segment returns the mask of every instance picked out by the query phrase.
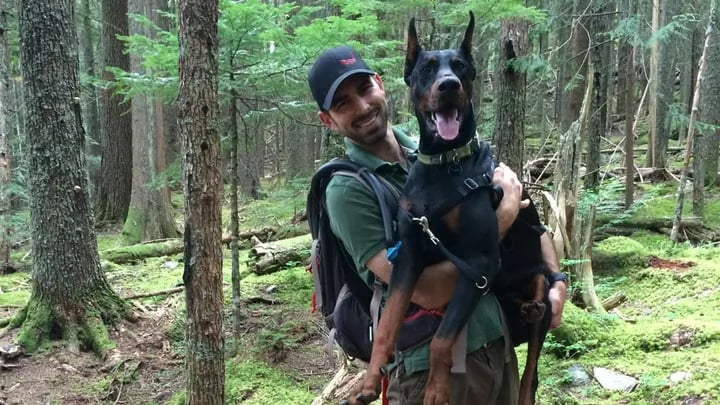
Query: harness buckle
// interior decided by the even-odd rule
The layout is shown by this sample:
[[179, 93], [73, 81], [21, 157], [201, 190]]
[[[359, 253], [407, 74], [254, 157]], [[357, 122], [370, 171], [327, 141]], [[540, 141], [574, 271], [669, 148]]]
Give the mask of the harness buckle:
[[475, 283], [476, 288], [480, 289], [481, 290], [485, 289], [483, 295], [485, 295], [487, 294], [489, 290], [487, 289], [488, 283], [488, 281], [486, 277], [484, 276], [482, 276], [483, 284], [481, 285], [476, 282]]
[[479, 186], [479, 184], [472, 178], [466, 178], [464, 181], [465, 186], [469, 188], [470, 190], [474, 190], [478, 188]]
[[429, 222], [427, 218], [428, 217], [422, 216], [419, 218], [414, 217], [413, 216], [412, 221], [416, 222], [421, 226], [422, 230], [429, 238], [431, 242], [435, 245], [439, 244], [439, 240], [430, 229], [429, 226]]

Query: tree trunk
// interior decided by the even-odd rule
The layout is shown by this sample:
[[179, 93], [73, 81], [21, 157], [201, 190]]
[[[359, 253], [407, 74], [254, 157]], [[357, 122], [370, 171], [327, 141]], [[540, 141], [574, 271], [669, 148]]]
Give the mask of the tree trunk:
[[[132, 189], [129, 208], [123, 229], [123, 234], [130, 243], [172, 237], [178, 235], [174, 222], [166, 182], [157, 177], [166, 169], [164, 156], [165, 146], [161, 129], [158, 124], [161, 120], [160, 115], [162, 111], [160, 103], [153, 99], [153, 95], [137, 94], [132, 98]], [[153, 12], [152, 3], [144, 0], [134, 0], [129, 3], [130, 12], [144, 15], [150, 18], [157, 15]], [[148, 27], [139, 22], [130, 22], [130, 34], [142, 34], [151, 38], [155, 35]], [[131, 68], [134, 73], [151, 74], [142, 65], [141, 56], [130, 55]]]
[[[260, 119], [255, 116], [245, 118], [241, 112], [237, 115], [242, 125], [242, 131], [243, 135], [239, 145], [238, 156], [238, 161], [243, 163], [238, 166], [239, 186], [241, 194], [246, 197], [257, 199], [259, 194], [260, 182], [259, 184], [258, 168], [260, 156], [258, 148], [258, 138], [261, 138], [262, 131], [252, 131], [251, 126]], [[234, 105], [235, 109], [239, 108], [237, 101]]]
[[711, 5], [711, 17], [707, 27], [702, 55], [700, 59], [695, 88], [691, 113], [689, 122], [687, 140], [683, 168], [677, 193], [677, 199], [675, 208], [673, 225], [670, 236], [672, 243], [676, 243], [680, 240], [678, 235], [681, 223], [690, 158], [693, 148], [695, 125], [696, 120], [699, 113], [701, 94], [702, 94], [704, 77], [708, 64], [707, 58], [709, 50], [713, 47], [717, 47], [719, 45], [711, 41], [715, 39], [712, 34], [717, 28], [718, 22], [718, 13], [716, 0], [712, 0]]
[[519, 60], [525, 56], [528, 50], [528, 22], [521, 20], [510, 19], [501, 21], [501, 38], [498, 57], [498, 64], [496, 78], [496, 124], [492, 142], [495, 148], [495, 152], [498, 160], [504, 162], [513, 170], [518, 173], [522, 171], [524, 160], [524, 133], [526, 90], [526, 71], [518, 66]]
[[74, 1], [50, 0], [22, 0], [20, 14], [20, 38], [25, 107], [28, 111], [26, 130], [29, 146], [29, 184], [33, 262], [32, 294], [27, 306], [16, 315], [11, 325], [21, 327], [17, 340], [29, 351], [35, 350], [42, 341], [60, 332], [71, 348], [77, 349], [80, 341], [102, 356], [112, 345], [103, 321], [113, 323], [126, 313], [126, 305], [110, 287], [101, 270], [89, 201], [89, 188], [84, 156], [84, 131], [81, 123], [78, 47], [75, 19]]
[[[718, 32], [718, 22], [720, 18], [717, 14], [718, 10], [716, 6], [715, 14], [711, 17], [715, 18], [714, 25], [710, 40], [712, 45], [707, 50], [707, 67], [703, 81], [701, 114], [703, 123], [720, 126], [720, 32]], [[720, 185], [718, 177], [718, 172], [719, 168], [718, 164], [720, 151], [720, 130], [715, 130], [704, 134], [704, 145], [700, 148], [702, 152], [700, 157], [704, 163], [704, 185]]]
[[587, 62], [587, 56], [590, 40], [587, 29], [589, 21], [585, 15], [588, 9], [589, 0], [576, 0], [574, 9], [576, 17], [572, 25], [572, 32], [569, 62], [567, 68], [567, 76], [562, 84], [564, 93], [562, 98], [561, 113], [561, 132], [564, 133], [579, 116], [586, 84]]
[[[231, 270], [233, 327], [236, 337], [241, 333], [242, 323], [243, 319], [241, 305], [239, 247], [239, 216], [238, 211], [239, 175], [239, 165], [238, 154], [239, 142], [237, 109], [238, 97], [234, 87], [231, 91], [231, 98], [229, 109], [230, 124], [229, 129], [231, 165], [229, 170], [231, 178], [230, 213], [231, 250], [232, 264]], [[234, 81], [233, 74], [230, 74], [230, 83]]]
[[11, 98], [9, 83], [9, 54], [7, 32], [7, 15], [5, 1], [0, 0], [0, 35], [0, 274], [5, 273], [9, 265], [10, 259], [10, 241], [11, 227], [8, 226], [7, 217], [11, 208], [11, 203], [8, 188], [11, 178], [11, 162], [9, 144], [9, 103]]
[[610, 43], [605, 36], [607, 29], [606, 7], [601, 6], [594, 9], [594, 15], [591, 19], [590, 27], [593, 45], [590, 52], [590, 60], [593, 66], [593, 87], [588, 127], [587, 152], [585, 165], [587, 170], [584, 179], [584, 190], [597, 193], [600, 182], [599, 172], [600, 168], [600, 147], [601, 139], [605, 135], [608, 107], [607, 96], [609, 69], [608, 61], [610, 52]]
[[[88, 84], [83, 92], [83, 117], [85, 121], [85, 129], [87, 140], [86, 144], [88, 155], [94, 157], [100, 157], [101, 153], [100, 146], [101, 139], [100, 130], [101, 132], [100, 124], [98, 98], [98, 92], [96, 88], [93, 84]], [[81, 4], [82, 10], [82, 26], [80, 30], [80, 35], [82, 70], [88, 77], [94, 78], [96, 74], [95, 67], [96, 66], [93, 34], [94, 28], [92, 24], [93, 20], [93, 13], [91, 7], [90, 0], [82, 0]], [[100, 168], [96, 165], [88, 164], [88, 169], [90, 176], [91, 185], [95, 188], [98, 184]]]
[[[656, 77], [652, 84], [656, 97], [654, 103], [654, 115], [651, 127], [651, 140], [648, 156], [648, 167], [666, 168], [666, 154], [671, 132], [671, 124], [670, 107], [674, 101], [674, 91], [675, 75], [673, 61], [674, 61], [676, 44], [671, 36], [657, 44], [658, 51]], [[658, 0], [660, 9], [659, 18], [662, 25], [669, 24], [676, 12], [676, 0]], [[652, 97], [649, 103], [653, 103]]]
[[629, 50], [622, 52], [627, 55], [625, 70], [625, 114], [625, 138], [624, 142], [625, 158], [625, 209], [629, 210], [632, 206], [634, 202], [634, 184], [635, 160], [634, 153], [635, 135], [633, 131], [633, 121], [635, 110], [635, 78], [634, 49], [633, 45], [626, 43], [621, 46]]
[[205, 0], [179, 0], [179, 43], [181, 51], [179, 59], [180, 89], [178, 99], [178, 126], [183, 142], [184, 169], [185, 229], [184, 233], [185, 251], [183, 280], [186, 288], [187, 327], [186, 332], [186, 404], [209, 405], [224, 403], [223, 308], [221, 231], [221, 208], [223, 185], [221, 177], [220, 140], [217, 129], [218, 109], [218, 2]]
[[[123, 103], [121, 95], [116, 94], [113, 86], [103, 90], [102, 127], [102, 140], [101, 177], [96, 208], [96, 218], [100, 221], [119, 224], [124, 222], [129, 208], [132, 185], [132, 117], [129, 103]], [[102, 40], [105, 67], [115, 67], [130, 72], [130, 56], [125, 53], [123, 43], [115, 36], [128, 34], [127, 0], [102, 0], [103, 25]], [[114, 74], [103, 68], [102, 79], [109, 82], [115, 79]]]

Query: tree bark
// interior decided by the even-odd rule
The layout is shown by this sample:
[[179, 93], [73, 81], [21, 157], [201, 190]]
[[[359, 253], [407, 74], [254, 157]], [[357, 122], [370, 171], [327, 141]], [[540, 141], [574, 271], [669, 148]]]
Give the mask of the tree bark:
[[10, 236], [12, 232], [6, 217], [10, 213], [11, 203], [8, 188], [11, 178], [11, 155], [9, 147], [9, 103], [11, 98], [9, 83], [9, 54], [7, 32], [7, 16], [5, 0], [0, 0], [0, 36], [0, 274], [5, 273], [10, 265]]
[[[103, 90], [102, 126], [102, 147], [101, 170], [96, 211], [96, 217], [99, 221], [119, 224], [124, 222], [128, 212], [132, 187], [132, 117], [129, 103], [124, 103], [121, 95], [116, 94], [113, 86]], [[105, 67], [102, 72], [102, 80], [110, 82], [116, 78], [106, 67], [115, 67], [130, 72], [130, 56], [124, 52], [123, 44], [116, 35], [128, 35], [127, 0], [102, 0], [103, 25], [102, 40]]]
[[179, 0], [179, 72], [180, 80], [178, 125], [183, 143], [184, 169], [185, 228], [184, 235], [185, 253], [183, 278], [186, 289], [187, 328], [186, 333], [186, 404], [224, 405], [223, 311], [221, 228], [221, 206], [223, 187], [221, 176], [220, 141], [217, 128], [218, 110], [218, 2], [205, 0]]
[[578, 119], [583, 101], [583, 96], [586, 86], [585, 82], [587, 75], [587, 58], [590, 40], [588, 32], [588, 19], [585, 15], [588, 11], [589, 0], [575, 0], [574, 7], [574, 20], [572, 24], [572, 28], [570, 52], [565, 81], [561, 83], [564, 93], [562, 97], [561, 112], [561, 133], [565, 132], [569, 129], [571, 124]]
[[526, 90], [526, 71], [519, 66], [520, 59], [528, 52], [528, 22], [521, 20], [509, 19], [501, 21], [501, 37], [498, 58], [498, 64], [496, 80], [496, 123], [492, 142], [495, 148], [495, 152], [498, 160], [504, 162], [513, 170], [518, 173], [522, 171], [524, 160], [524, 133]]
[[[710, 40], [712, 45], [707, 50], [707, 64], [708, 68], [705, 72], [705, 76], [703, 80], [703, 85], [701, 102], [702, 122], [716, 126], [720, 126], [720, 33], [718, 29], [718, 21], [720, 21], [720, 16], [717, 15], [718, 11], [718, 7], [716, 7], [715, 12], [712, 16], [714, 20], [714, 26]], [[720, 130], [714, 130], [709, 132], [703, 136], [704, 141], [700, 148], [701, 152], [698, 157], [703, 160], [703, 171], [704, 183], [697, 186], [720, 185], [718, 177], [720, 148]]]
[[[671, 125], [670, 107], [674, 101], [674, 91], [675, 75], [674, 68], [675, 48], [674, 37], [666, 38], [658, 44], [657, 69], [657, 76], [653, 83], [656, 95], [654, 107], [655, 111], [654, 122], [651, 126], [652, 136], [652, 142], [648, 157], [648, 166], [666, 168], [666, 153], [670, 137]], [[676, 0], [660, 0], [660, 24], [665, 25], [670, 23], [677, 10]]]
[[[101, 141], [98, 96], [98, 92], [95, 86], [90, 84], [83, 90], [83, 109], [85, 124], [85, 130], [88, 142], [86, 143], [88, 155], [93, 157], [101, 155], [101, 151], [99, 146]], [[80, 36], [82, 71], [89, 77], [94, 78], [96, 73], [96, 67], [93, 33], [94, 29], [92, 24], [93, 20], [93, 14], [90, 0], [82, 0], [81, 4], [82, 10], [82, 26], [80, 30]], [[88, 168], [91, 184], [96, 188], [99, 178], [100, 168], [96, 165], [89, 164]]]
[[[157, 177], [166, 169], [164, 160], [165, 146], [160, 125], [162, 109], [160, 103], [153, 99], [153, 94], [136, 94], [132, 100], [132, 163], [132, 189], [129, 209], [123, 228], [123, 234], [130, 243], [173, 237], [177, 235], [166, 182]], [[130, 12], [144, 15], [150, 18], [158, 18], [153, 8], [153, 2], [142, 0], [132, 0], [129, 4]], [[155, 35], [148, 27], [139, 22], [130, 22], [130, 34], [142, 34], [151, 38]], [[142, 58], [138, 55], [131, 55], [130, 60], [132, 72], [151, 75], [142, 65]]]
[[113, 346], [103, 322], [114, 322], [126, 313], [125, 303], [109, 286], [101, 270], [89, 201], [89, 187], [84, 156], [84, 133], [81, 121], [78, 50], [74, 1], [60, 0], [22, 0], [20, 14], [20, 35], [24, 99], [28, 114], [26, 129], [29, 146], [29, 184], [33, 262], [32, 294], [27, 306], [17, 314], [11, 326], [21, 326], [17, 339], [29, 352], [35, 350], [42, 341], [59, 331], [71, 347], [77, 349], [81, 341], [101, 356]]
[[678, 235], [681, 223], [689, 165], [690, 156], [693, 148], [695, 125], [696, 120], [699, 113], [701, 94], [703, 89], [704, 74], [707, 69], [707, 58], [709, 49], [719, 45], [711, 41], [714, 39], [712, 33], [717, 30], [718, 18], [717, 4], [716, 0], [712, 0], [711, 5], [710, 20], [707, 27], [702, 55], [700, 60], [694, 94], [691, 114], [689, 123], [685, 155], [683, 168], [677, 193], [677, 199], [674, 216], [673, 226], [671, 232], [670, 238], [673, 243], [677, 243], [679, 239]]
[[[231, 255], [232, 259], [231, 275], [233, 326], [235, 334], [239, 335], [241, 332], [243, 316], [242, 317], [240, 282], [239, 239], [239, 216], [238, 211], [239, 175], [239, 165], [238, 152], [239, 144], [237, 104], [238, 103], [236, 89], [231, 89], [231, 99], [229, 108], [230, 126], [229, 124], [230, 151], [231, 163], [230, 168], [231, 184], [230, 209]], [[230, 79], [231, 84], [235, 79], [231, 72]]]
[[584, 179], [584, 190], [597, 193], [600, 182], [599, 172], [600, 168], [600, 146], [601, 140], [605, 133], [608, 109], [607, 95], [609, 70], [608, 62], [610, 51], [610, 42], [604, 37], [607, 30], [606, 15], [607, 7], [601, 6], [593, 9], [595, 15], [591, 17], [590, 28], [592, 39], [592, 45], [589, 58], [593, 66], [593, 73], [591, 77], [593, 81], [588, 128], [587, 151], [585, 164], [586, 168]]
[[634, 191], [635, 187], [634, 183], [635, 161], [634, 153], [635, 135], [633, 131], [633, 121], [635, 110], [635, 76], [634, 53], [634, 47], [628, 43], [621, 45], [629, 50], [623, 53], [627, 54], [625, 69], [625, 85], [626, 89], [625, 94], [625, 138], [624, 143], [625, 159], [624, 163], [625, 169], [625, 209], [628, 210], [633, 206], [634, 200]]

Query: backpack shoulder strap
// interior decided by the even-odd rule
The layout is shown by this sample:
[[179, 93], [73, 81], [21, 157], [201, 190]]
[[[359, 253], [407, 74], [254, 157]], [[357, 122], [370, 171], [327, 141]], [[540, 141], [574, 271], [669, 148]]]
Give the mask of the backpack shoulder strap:
[[332, 246], [324, 246], [325, 254], [331, 249], [335, 249], [344, 261], [342, 277], [350, 290], [364, 308], [369, 309], [373, 293], [357, 273], [353, 262], [342, 245], [329, 228], [325, 198], [325, 191], [334, 174], [350, 176], [356, 179], [376, 197], [383, 221], [385, 243], [388, 247], [393, 245], [396, 239], [394, 222], [397, 203], [397, 197], [378, 175], [367, 168], [347, 159], [336, 159], [322, 165], [316, 172], [312, 179], [307, 201], [306, 209], [311, 232], [313, 239], [318, 239], [323, 232], [323, 239], [332, 239]]

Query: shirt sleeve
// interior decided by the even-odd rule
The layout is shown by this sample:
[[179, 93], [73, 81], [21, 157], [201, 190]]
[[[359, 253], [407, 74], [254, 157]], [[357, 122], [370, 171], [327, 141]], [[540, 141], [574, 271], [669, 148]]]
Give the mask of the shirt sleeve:
[[356, 179], [348, 176], [335, 175], [326, 188], [326, 203], [331, 230], [340, 239], [355, 263], [356, 267], [363, 277], [368, 275], [363, 273], [367, 271], [366, 264], [368, 260], [384, 248], [384, 228], [381, 213], [375, 196]]

